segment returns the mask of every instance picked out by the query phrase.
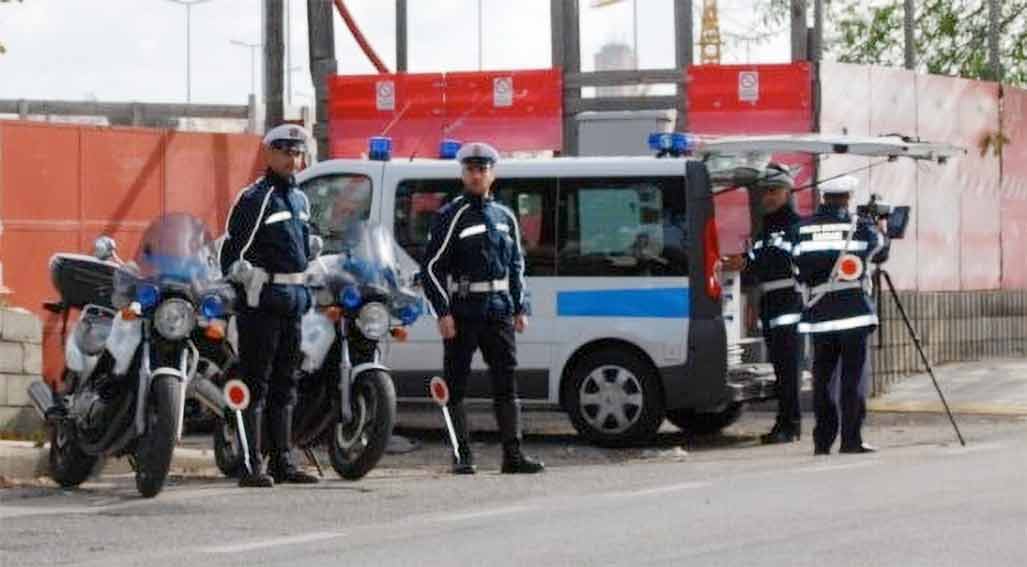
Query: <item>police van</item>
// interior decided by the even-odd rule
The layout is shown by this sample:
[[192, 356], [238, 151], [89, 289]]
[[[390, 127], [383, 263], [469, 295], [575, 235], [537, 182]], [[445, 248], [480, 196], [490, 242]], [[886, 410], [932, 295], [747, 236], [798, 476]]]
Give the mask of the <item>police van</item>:
[[[773, 374], [739, 362], [737, 343], [740, 337], [738, 275], [721, 273], [713, 195], [718, 188], [742, 185], [758, 177], [772, 152], [846, 153], [933, 158], [940, 147], [888, 138], [858, 140], [846, 137], [768, 137], [722, 140], [696, 149], [694, 137], [665, 134], [651, 137], [650, 144], [662, 157], [623, 157], [504, 159], [497, 164], [493, 196], [518, 215], [531, 308], [530, 326], [518, 339], [518, 389], [523, 405], [566, 410], [575, 428], [590, 441], [607, 445], [638, 443], [652, 438], [665, 419], [690, 432], [713, 432], [735, 421], [744, 402], [772, 397]], [[324, 238], [326, 253], [338, 251], [347, 226], [360, 220], [381, 224], [394, 234], [405, 274], [418, 273], [433, 214], [462, 191], [460, 164], [451, 159], [460, 145], [444, 141], [438, 159], [391, 158], [388, 139], [374, 138], [366, 160], [336, 159], [317, 163], [296, 178], [311, 203], [311, 226]], [[443, 349], [434, 318], [427, 315], [410, 327], [406, 340], [383, 345], [401, 402], [429, 402], [429, 378], [442, 374]], [[476, 355], [467, 400], [488, 400], [490, 387], [480, 355]], [[699, 157], [681, 157], [691, 151]]]

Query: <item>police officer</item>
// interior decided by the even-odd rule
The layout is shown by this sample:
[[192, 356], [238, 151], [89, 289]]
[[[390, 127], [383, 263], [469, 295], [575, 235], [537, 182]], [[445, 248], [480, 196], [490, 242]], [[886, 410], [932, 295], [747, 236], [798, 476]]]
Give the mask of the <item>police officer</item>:
[[422, 268], [425, 292], [438, 318], [438, 329], [444, 341], [444, 373], [450, 392], [449, 407], [458, 444], [459, 458], [454, 458], [453, 473], [472, 474], [476, 471], [470, 446], [464, 399], [473, 353], [480, 348], [490, 372], [494, 409], [503, 445], [502, 473], [537, 473], [543, 470], [543, 464], [521, 453], [520, 411], [515, 382], [516, 352], [514, 332], [522, 333], [527, 325], [525, 294], [524, 261], [517, 218], [510, 209], [494, 201], [490, 191], [495, 178], [494, 167], [499, 158], [498, 151], [485, 143], [468, 143], [461, 147], [456, 157], [462, 166], [463, 194], [440, 210], [433, 222]]
[[[263, 139], [263, 154], [268, 166], [263, 176], [240, 193], [229, 215], [226, 238], [220, 251], [220, 264], [227, 274], [238, 261], [247, 261], [251, 267], [238, 315], [239, 357], [243, 378], [251, 393], [251, 401], [243, 416], [248, 437], [250, 470], [240, 478], [239, 485], [245, 487], [270, 487], [275, 483], [316, 483], [318, 479], [299, 469], [290, 448], [292, 417], [297, 398], [295, 377], [300, 358], [301, 316], [312, 305], [304, 276], [310, 254], [309, 229], [310, 208], [306, 196], [296, 186], [294, 176], [304, 165], [308, 135], [301, 127], [286, 124], [271, 129]], [[265, 432], [270, 434], [270, 477], [265, 473], [261, 457]], [[269, 422], [265, 430], [265, 415]]]
[[800, 222], [792, 232], [793, 255], [805, 302], [799, 332], [811, 334], [814, 351], [813, 371], [816, 424], [814, 431], [814, 454], [828, 455], [839, 430], [838, 413], [830, 392], [830, 384], [835, 367], [840, 364], [841, 453], [867, 453], [875, 450], [863, 442], [861, 432], [865, 403], [860, 393], [860, 383], [867, 352], [867, 339], [878, 323], [868, 292], [867, 265], [874, 260], [882, 260], [889, 250], [887, 239], [871, 221], [850, 215], [849, 202], [857, 181], [851, 177], [844, 177], [820, 185], [823, 201], [814, 215]]
[[801, 220], [790, 204], [791, 191], [794, 187], [793, 177], [787, 168], [777, 163], [769, 163], [765, 176], [758, 181], [757, 187], [763, 189], [761, 200], [763, 211], [762, 227], [747, 255], [726, 257], [725, 266], [736, 271], [742, 268], [758, 280], [761, 293], [760, 312], [763, 333], [776, 377], [776, 388], [778, 400], [778, 413], [772, 430], [760, 438], [764, 444], [786, 443], [799, 440], [801, 432], [801, 416], [799, 404], [801, 347], [797, 327], [801, 315], [802, 303], [793, 272], [792, 246], [788, 239], [792, 228]]

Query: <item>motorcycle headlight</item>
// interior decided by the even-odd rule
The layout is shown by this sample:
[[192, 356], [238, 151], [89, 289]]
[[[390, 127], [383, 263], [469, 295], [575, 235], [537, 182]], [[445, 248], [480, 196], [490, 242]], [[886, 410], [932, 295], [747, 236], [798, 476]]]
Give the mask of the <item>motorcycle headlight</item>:
[[385, 305], [377, 302], [373, 302], [365, 305], [360, 311], [356, 320], [357, 327], [366, 338], [373, 340], [379, 340], [388, 333], [391, 320], [389, 312]]
[[188, 336], [196, 324], [196, 314], [193, 305], [181, 298], [171, 298], [160, 305], [154, 315], [154, 327], [159, 334], [169, 340], [179, 340]]

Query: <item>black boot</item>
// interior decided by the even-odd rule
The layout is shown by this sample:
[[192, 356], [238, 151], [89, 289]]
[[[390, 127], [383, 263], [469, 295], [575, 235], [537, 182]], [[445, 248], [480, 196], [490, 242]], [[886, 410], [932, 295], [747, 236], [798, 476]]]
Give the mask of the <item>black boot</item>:
[[501, 472], [509, 474], [530, 474], [539, 473], [544, 470], [544, 464], [522, 454], [520, 446], [521, 435], [520, 424], [520, 408], [515, 399], [501, 402], [497, 402], [494, 406], [497, 422], [503, 442], [503, 452]]
[[761, 436], [761, 443], [766, 445], [788, 443], [794, 442], [800, 440], [800, 433], [798, 428], [783, 425], [779, 420], [775, 424], [770, 432]]
[[460, 458], [454, 457], [453, 461], [452, 470], [453, 474], [467, 475], [476, 473], [476, 468], [472, 452], [470, 446], [470, 438], [467, 423], [466, 409], [463, 402], [451, 403], [448, 405], [455, 436], [458, 444], [457, 451]]
[[273, 486], [274, 482], [272, 478], [265, 473], [262, 454], [262, 442], [264, 435], [263, 408], [252, 406], [243, 411], [243, 418], [248, 448], [249, 469], [242, 472], [238, 485], [242, 487], [268, 488]]
[[305, 472], [297, 466], [291, 447], [292, 436], [291, 435], [293, 412], [293, 406], [273, 409], [271, 424], [272, 458], [271, 473], [276, 483], [315, 484], [319, 482], [318, 478]]

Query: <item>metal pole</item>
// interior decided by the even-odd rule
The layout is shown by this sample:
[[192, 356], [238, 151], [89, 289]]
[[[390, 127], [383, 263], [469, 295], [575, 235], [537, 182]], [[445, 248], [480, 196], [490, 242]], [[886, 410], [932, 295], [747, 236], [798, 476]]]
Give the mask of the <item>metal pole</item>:
[[811, 50], [813, 60], [818, 62], [822, 60], [823, 52], [824, 10], [824, 0], [815, 0], [814, 7], [814, 44]]
[[640, 68], [640, 59], [638, 49], [638, 4], [637, 0], [632, 0], [633, 14], [633, 54], [635, 62], [635, 68], [636, 70]]
[[256, 67], [256, 52], [257, 46], [250, 46], [251, 68], [251, 94], [256, 95], [255, 87]]
[[288, 0], [284, 0], [284, 25], [286, 65], [285, 79], [286, 103], [287, 108], [291, 107], [292, 103], [292, 81], [291, 77], [293, 70], [291, 59], [291, 20], [290, 16], [291, 10], [291, 4]]
[[1000, 57], [1000, 45], [999, 41], [1000, 25], [1000, 4], [999, 0], [989, 0], [989, 64], [992, 80], [997, 81], [1002, 81], [1002, 71]]
[[916, 66], [915, 39], [914, 31], [915, 25], [915, 5], [914, 0], [904, 0], [904, 24], [905, 46], [905, 69], [914, 70]]
[[396, 40], [397, 62], [397, 72], [407, 72], [407, 0], [396, 0]]
[[186, 40], [187, 50], [187, 69], [186, 74], [187, 96], [187, 104], [191, 104], [191, 8], [191, 4], [186, 4], [187, 22], [187, 36]]
[[791, 55], [792, 61], [802, 61], [808, 59], [807, 44], [807, 4], [806, 0], [791, 0]]

